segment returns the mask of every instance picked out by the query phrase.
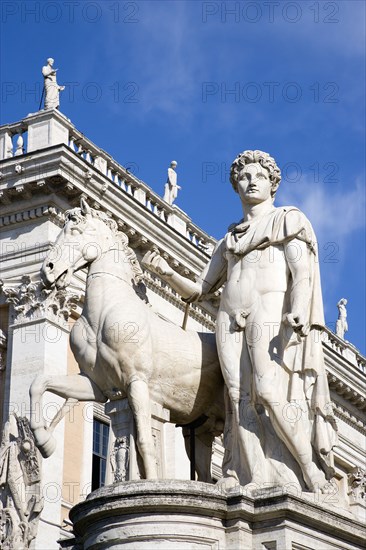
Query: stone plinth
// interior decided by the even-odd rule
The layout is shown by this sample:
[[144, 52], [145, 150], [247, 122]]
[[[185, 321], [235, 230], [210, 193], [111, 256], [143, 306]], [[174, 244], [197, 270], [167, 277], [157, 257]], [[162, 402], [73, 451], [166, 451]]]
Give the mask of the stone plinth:
[[31, 152], [51, 146], [60, 144], [64, 144], [68, 145], [69, 139], [69, 132], [71, 125], [70, 121], [63, 115], [58, 110], [52, 109], [29, 115], [26, 120], [28, 127], [28, 142], [27, 153]]
[[280, 489], [262, 492], [255, 498], [246, 494], [243, 488], [226, 495], [218, 487], [199, 482], [170, 480], [160, 481], [141, 480], [113, 484], [93, 492], [86, 501], [75, 506], [69, 514], [74, 525], [75, 541], [63, 541], [62, 547], [77, 550], [116, 549], [121, 548], [139, 550], [196, 550], [200, 549], [241, 550], [304, 550], [308, 549], [335, 550], [358, 550], [363, 548], [366, 533], [361, 523], [354, 520], [349, 512], [325, 503], [322, 495], [302, 497], [282, 493]]

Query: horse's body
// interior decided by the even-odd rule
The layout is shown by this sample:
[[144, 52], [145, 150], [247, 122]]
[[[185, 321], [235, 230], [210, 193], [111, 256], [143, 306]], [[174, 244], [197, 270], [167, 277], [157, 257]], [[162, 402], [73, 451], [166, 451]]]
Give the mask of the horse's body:
[[[40, 401], [44, 391], [48, 390], [67, 398], [99, 401], [127, 397], [135, 419], [137, 431], [137, 445], [143, 461], [146, 478], [156, 478], [156, 466], [151, 429], [150, 401], [155, 401], [169, 410], [171, 423], [188, 424], [205, 414], [208, 418], [202, 440], [212, 443], [213, 437], [222, 431], [224, 410], [223, 399], [223, 383], [213, 335], [184, 330], [158, 317], [135, 291], [141, 271], [133, 252], [128, 248], [126, 235], [117, 232], [113, 222], [82, 203], [82, 208], [70, 212], [54, 248], [45, 260], [42, 270], [44, 280], [61, 288], [68, 284], [74, 271], [89, 265], [83, 312], [71, 331], [70, 343], [82, 375], [61, 377], [43, 376], [37, 377], [31, 388], [32, 411], [36, 402]], [[45, 423], [32, 416], [31, 423], [37, 444], [45, 456], [52, 452], [51, 431], [45, 427]], [[209, 481], [207, 469], [211, 450], [209, 445], [198, 469], [200, 479]], [[71, 249], [74, 257], [69, 257]]]

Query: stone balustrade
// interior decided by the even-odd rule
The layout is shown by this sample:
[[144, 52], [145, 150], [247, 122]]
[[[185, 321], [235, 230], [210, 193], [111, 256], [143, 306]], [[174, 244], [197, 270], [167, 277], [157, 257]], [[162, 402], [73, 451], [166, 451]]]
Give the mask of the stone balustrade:
[[90, 165], [90, 177], [92, 177], [92, 171], [97, 170], [111, 182], [140, 203], [148, 210], [188, 239], [195, 246], [210, 255], [215, 244], [215, 239], [209, 236], [190, 220], [189, 216], [181, 210], [176, 205], [172, 206], [167, 203], [146, 184], [130, 171], [118, 163], [107, 153], [83, 135], [63, 114], [56, 110], [47, 110], [28, 115], [25, 119], [16, 123], [0, 126], [0, 161], [56, 145], [65, 144]]
[[322, 339], [325, 344], [342, 356], [364, 373], [366, 374], [366, 359], [350, 342], [346, 341], [338, 336], [331, 330], [326, 326], [322, 333]]

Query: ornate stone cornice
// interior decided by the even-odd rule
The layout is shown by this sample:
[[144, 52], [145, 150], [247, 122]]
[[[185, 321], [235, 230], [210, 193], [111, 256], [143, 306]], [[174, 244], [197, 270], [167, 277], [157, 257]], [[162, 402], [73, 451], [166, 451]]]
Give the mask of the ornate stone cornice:
[[64, 221], [64, 215], [62, 210], [52, 205], [41, 205], [39, 206], [35, 206], [31, 208], [18, 210], [18, 211], [13, 213], [7, 214], [0, 216], [0, 226], [7, 226], [20, 223], [20, 222], [27, 221], [45, 216], [51, 219], [59, 225], [62, 225]]
[[350, 402], [354, 405], [359, 409], [362, 410], [366, 409], [366, 397], [360, 392], [354, 389], [343, 380], [334, 373], [327, 372], [328, 381], [330, 389], [334, 390], [337, 394], [342, 396], [346, 400]]
[[353, 346], [350, 342], [346, 341], [338, 336], [327, 327], [325, 327], [322, 333], [322, 339], [325, 346], [334, 351], [341, 356], [346, 360], [358, 367], [360, 371], [366, 374], [366, 357], [361, 354], [358, 349]]
[[347, 424], [351, 426], [359, 431], [364, 434], [366, 430], [366, 421], [357, 416], [351, 412], [345, 407], [338, 403], [333, 401], [332, 403], [335, 414], [337, 416]]
[[81, 296], [80, 294], [74, 294], [64, 290], [58, 290], [57, 288], [49, 289], [40, 281], [32, 282], [29, 275], [24, 275], [18, 285], [14, 286], [7, 286], [4, 281], [0, 281], [0, 286], [6, 302], [12, 305], [11, 317], [14, 324], [17, 324], [38, 319], [45, 318], [62, 325], [67, 326], [67, 322], [72, 310], [76, 309]]

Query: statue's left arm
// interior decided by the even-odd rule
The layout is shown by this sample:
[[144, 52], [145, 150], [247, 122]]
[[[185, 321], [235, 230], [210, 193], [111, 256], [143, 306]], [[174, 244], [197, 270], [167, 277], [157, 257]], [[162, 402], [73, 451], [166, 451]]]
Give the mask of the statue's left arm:
[[290, 287], [290, 298], [291, 310], [287, 315], [287, 320], [296, 332], [302, 336], [307, 336], [310, 330], [309, 319], [311, 295], [311, 285], [309, 259], [309, 253], [306, 243], [298, 239], [294, 239], [284, 245], [286, 259], [291, 275], [289, 283]]

